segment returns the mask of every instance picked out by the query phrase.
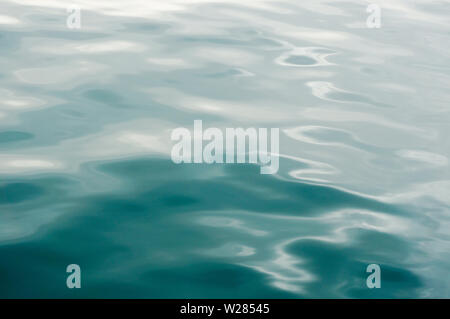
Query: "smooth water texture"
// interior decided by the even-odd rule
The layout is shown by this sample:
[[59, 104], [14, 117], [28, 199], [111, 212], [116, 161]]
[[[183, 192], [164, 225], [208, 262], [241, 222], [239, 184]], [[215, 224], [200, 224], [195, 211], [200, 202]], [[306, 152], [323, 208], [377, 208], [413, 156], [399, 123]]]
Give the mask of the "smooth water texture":
[[[433, 298], [450, 297], [450, 176], [448, 159], [450, 155], [450, 41], [450, 1], [376, 1], [381, 7], [381, 28], [367, 28], [367, 0], [318, 0], [314, 1], [272, 0], [69, 1], [81, 7], [81, 29], [68, 29], [66, 0], [1, 0], [0, 13], [0, 298]], [[192, 128], [195, 119], [202, 119], [205, 127], [280, 128], [280, 169], [276, 175], [261, 175], [257, 164], [174, 164], [170, 158], [172, 130], [178, 127]], [[66, 288], [66, 266], [78, 263], [82, 273], [81, 289]], [[368, 264], [381, 266], [381, 289], [366, 287]]]

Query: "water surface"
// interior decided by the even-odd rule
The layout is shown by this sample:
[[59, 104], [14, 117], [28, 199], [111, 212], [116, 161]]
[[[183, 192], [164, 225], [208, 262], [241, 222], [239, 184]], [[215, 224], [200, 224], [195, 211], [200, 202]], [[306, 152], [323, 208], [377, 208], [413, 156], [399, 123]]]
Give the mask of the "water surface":
[[[55, 0], [3, 0], [0, 9], [0, 298], [438, 298], [450, 296], [450, 256], [449, 91], [450, 82], [449, 1], [381, 1], [381, 29], [366, 28], [367, 1], [318, 0], [311, 3], [291, 0], [217, 1], [209, 0], [133, 1], [71, 1], [81, 7], [81, 29], [68, 29], [66, 3]], [[194, 120], [202, 119], [205, 127], [280, 127], [280, 169], [276, 175], [261, 175], [257, 164], [175, 165], [170, 158], [170, 132], [177, 127], [191, 128]], [[82, 271], [82, 289], [67, 289], [65, 269], [68, 264], [80, 264]], [[380, 289], [366, 288], [366, 266], [380, 264], [382, 285]]]

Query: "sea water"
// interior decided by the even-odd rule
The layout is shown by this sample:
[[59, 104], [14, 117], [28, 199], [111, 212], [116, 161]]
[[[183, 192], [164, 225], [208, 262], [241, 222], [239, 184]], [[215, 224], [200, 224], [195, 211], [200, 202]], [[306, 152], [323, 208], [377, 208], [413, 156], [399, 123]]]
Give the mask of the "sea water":
[[[448, 158], [450, 154], [450, 64], [449, 23], [450, 5], [449, 1], [275, 0], [224, 1], [202, 0], [147, 1], [143, 0], [112, 1], [2, 0], [0, 4], [0, 298], [383, 298], [450, 297], [450, 179]], [[171, 132], [178, 127], [191, 128], [195, 120], [201, 120], [206, 128], [279, 128], [279, 168], [276, 174], [261, 174], [258, 163], [173, 163]], [[80, 266], [80, 289], [66, 286], [68, 264]], [[380, 267], [380, 287], [368, 284], [370, 264]]]

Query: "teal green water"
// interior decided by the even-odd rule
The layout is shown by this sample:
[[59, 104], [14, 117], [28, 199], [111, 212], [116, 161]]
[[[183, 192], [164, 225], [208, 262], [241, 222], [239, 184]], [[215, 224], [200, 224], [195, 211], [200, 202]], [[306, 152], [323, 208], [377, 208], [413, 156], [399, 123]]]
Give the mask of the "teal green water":
[[[68, 29], [66, 4], [56, 0], [3, 0], [0, 7], [0, 298], [450, 298], [450, 174], [448, 160], [450, 153], [450, 126], [449, 3], [444, 1], [381, 1], [381, 29], [366, 28], [368, 2], [319, 0], [312, 3], [288, 0], [223, 1], [202, 0], [178, 1], [72, 1], [81, 7], [81, 29]], [[199, 118], [205, 127], [280, 127], [280, 168], [276, 175], [261, 175], [259, 166], [248, 164], [174, 164], [170, 159], [172, 129], [191, 126]], [[70, 264], [81, 265], [81, 289], [66, 288], [66, 268]], [[381, 266], [381, 288], [368, 289], [366, 282], [368, 264]]]

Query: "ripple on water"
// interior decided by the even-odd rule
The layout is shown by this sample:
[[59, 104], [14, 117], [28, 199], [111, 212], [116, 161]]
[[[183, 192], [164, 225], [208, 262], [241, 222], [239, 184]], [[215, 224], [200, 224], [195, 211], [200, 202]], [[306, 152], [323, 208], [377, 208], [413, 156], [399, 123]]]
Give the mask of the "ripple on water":
[[35, 136], [32, 134], [27, 132], [17, 131], [2, 131], [4, 132], [0, 132], [0, 145], [6, 143], [10, 143], [28, 140], [33, 138]]
[[310, 81], [305, 84], [312, 89], [312, 94], [318, 98], [329, 101], [344, 103], [348, 102], [357, 103], [361, 103], [381, 107], [393, 107], [387, 104], [376, 101], [366, 96], [357, 93], [351, 92], [335, 87], [332, 83], [328, 82], [318, 81]]
[[324, 48], [314, 47], [305, 47], [303, 48], [295, 48], [285, 53], [278, 57], [275, 61], [278, 64], [283, 66], [300, 67], [310, 67], [323, 66], [334, 65], [326, 60], [328, 56], [338, 53], [335, 51]]

